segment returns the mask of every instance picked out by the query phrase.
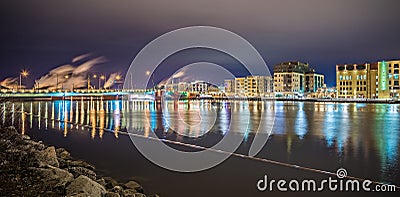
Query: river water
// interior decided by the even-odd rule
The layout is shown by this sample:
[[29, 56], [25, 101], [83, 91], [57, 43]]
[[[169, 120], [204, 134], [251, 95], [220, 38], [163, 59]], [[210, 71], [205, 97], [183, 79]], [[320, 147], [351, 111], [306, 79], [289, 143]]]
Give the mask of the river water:
[[[396, 104], [329, 103], [307, 102], [263, 101], [234, 101], [230, 102], [188, 101], [157, 103], [150, 101], [68, 101], [59, 101], [9, 102], [1, 103], [4, 112], [1, 117], [3, 125], [14, 125], [22, 132], [47, 144], [66, 148], [74, 157], [83, 159], [95, 165], [99, 174], [114, 177], [122, 181], [130, 179], [134, 179], [141, 183], [148, 194], [156, 193], [162, 196], [267, 196], [270, 191], [259, 192], [256, 183], [266, 175], [272, 179], [314, 179], [319, 180], [334, 176], [314, 171], [319, 170], [336, 173], [337, 168], [345, 168], [349, 176], [400, 186], [399, 142], [400, 138], [400, 105]], [[170, 147], [185, 151], [200, 151], [184, 144], [192, 144], [204, 147], [210, 147], [217, 144], [228, 132], [244, 138], [236, 152], [241, 155], [234, 155], [215, 167], [203, 171], [191, 173], [175, 172], [162, 168], [146, 159], [138, 150], [127, 135], [127, 131], [146, 138], [153, 133], [162, 139], [166, 139], [184, 143], [181, 145], [166, 143]], [[273, 129], [267, 142], [255, 158], [239, 156], [247, 155], [255, 134], [269, 129]], [[273, 194], [287, 194], [272, 190]], [[310, 169], [305, 171], [302, 167]], [[149, 140], [150, 146], [153, 140]]]

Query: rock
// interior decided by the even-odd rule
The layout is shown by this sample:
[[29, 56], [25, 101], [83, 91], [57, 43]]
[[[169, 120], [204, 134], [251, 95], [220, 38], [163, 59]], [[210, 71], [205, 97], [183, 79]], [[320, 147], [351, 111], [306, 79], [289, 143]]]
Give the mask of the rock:
[[137, 183], [138, 182], [132, 181], [128, 181], [128, 182], [124, 184], [125, 188], [131, 189], [135, 189], [136, 191], [140, 193], [144, 193], [142, 186]]
[[57, 159], [55, 148], [52, 146], [38, 152], [37, 158], [39, 162], [39, 166], [43, 166], [50, 165], [55, 167], [59, 167], [59, 163]]
[[102, 178], [98, 179], [97, 178], [96, 182], [103, 186], [104, 188], [106, 184], [106, 183], [104, 179]]
[[58, 158], [59, 166], [59, 167], [64, 169], [65, 167], [65, 169], [69, 167], [70, 160], [69, 162], [69, 160], [61, 159], [63, 158]]
[[65, 185], [73, 180], [73, 175], [67, 171], [62, 169], [56, 168], [35, 168], [33, 167], [28, 169], [32, 170], [38, 173], [41, 178], [41, 181], [45, 182], [43, 183], [47, 185], [48, 185], [52, 187], [64, 187]]
[[22, 139], [26, 140], [30, 140], [31, 138], [27, 135], [22, 135]]
[[117, 185], [116, 187], [115, 185], [115, 187], [111, 189], [111, 191], [117, 193], [122, 194], [123, 190], [123, 188], [122, 187]]
[[120, 197], [119, 193], [111, 192], [107, 192], [105, 195], [105, 197]]
[[95, 170], [95, 167], [91, 165], [84, 161], [78, 160], [74, 161], [76, 160], [73, 161], [71, 160], [67, 160], [68, 164], [66, 165], [71, 166], [83, 167], [91, 170]]
[[68, 167], [67, 170], [71, 173], [72, 173], [75, 178], [80, 177], [78, 176], [83, 175], [89, 177], [91, 179], [96, 180], [96, 173], [89, 169], [82, 167]]
[[83, 193], [86, 196], [101, 196], [105, 194], [106, 192], [105, 188], [98, 183], [83, 175], [80, 175], [79, 177], [72, 181], [70, 185], [66, 188], [66, 192], [67, 196], [71, 196]]
[[136, 197], [136, 194], [140, 194], [134, 189], [125, 189], [127, 190], [123, 190], [123, 196], [126, 197]]
[[80, 194], [75, 194], [67, 197], [88, 197], [88, 195], [84, 193], [78, 193]]
[[106, 185], [105, 183], [105, 188], [108, 189], [112, 189], [119, 184], [118, 183], [118, 182], [113, 179], [110, 177], [103, 177], [103, 180], [104, 178]]
[[32, 140], [29, 140], [25, 141], [25, 142], [33, 147], [38, 150], [43, 150], [45, 147], [45, 145], [34, 141]]
[[56, 149], [57, 158], [58, 157], [64, 159], [71, 159], [70, 153], [63, 148], [60, 148]]

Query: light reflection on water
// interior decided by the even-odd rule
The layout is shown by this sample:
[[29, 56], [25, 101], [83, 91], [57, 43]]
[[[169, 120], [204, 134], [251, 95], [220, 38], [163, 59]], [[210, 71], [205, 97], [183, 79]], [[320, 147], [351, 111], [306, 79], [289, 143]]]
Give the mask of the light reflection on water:
[[[201, 140], [196, 141], [196, 137], [203, 140], [210, 128], [213, 135], [222, 137], [227, 132], [234, 132], [244, 136], [245, 144], [250, 144], [252, 138], [258, 127], [267, 128], [274, 122], [272, 141], [275, 137], [284, 139], [278, 142], [285, 144], [287, 157], [289, 159], [294, 152], [307, 156], [310, 152], [301, 152], [301, 147], [311, 143], [316, 149], [324, 149], [333, 150], [339, 159], [338, 163], [343, 165], [347, 162], [374, 162], [371, 158], [378, 157], [380, 169], [367, 169], [380, 171], [381, 180], [388, 180], [400, 184], [399, 177], [390, 174], [399, 174], [399, 149], [400, 127], [399, 105], [387, 104], [351, 104], [296, 102], [248, 101], [235, 101], [231, 102], [223, 101], [215, 103], [206, 101], [190, 101], [170, 102], [163, 104], [147, 101], [127, 101], [115, 100], [111, 101], [93, 100], [87, 101], [81, 100], [75, 101], [61, 100], [59, 101], [46, 101], [2, 103], [2, 108], [7, 112], [2, 114], [2, 123], [7, 124], [6, 118], [11, 116], [11, 124], [17, 126], [23, 134], [28, 133], [32, 130], [59, 130], [64, 137], [68, 137], [69, 133], [77, 131], [90, 132], [91, 139], [104, 138], [104, 132], [113, 132], [114, 137], [118, 139], [120, 131], [124, 132], [128, 128], [132, 128], [135, 133], [148, 136], [150, 132], [155, 132], [161, 138], [165, 138], [187, 142], [185, 136], [189, 136], [189, 142], [202, 144]], [[231, 115], [237, 115], [240, 119], [235, 122], [231, 121]], [[268, 119], [259, 125], [261, 118]], [[275, 112], [275, 120], [271, 119]], [[245, 121], [250, 117], [249, 124]], [[180, 135], [171, 130], [177, 130]], [[261, 153], [261, 157], [266, 156]], [[16, 113], [20, 111], [25, 113]]]

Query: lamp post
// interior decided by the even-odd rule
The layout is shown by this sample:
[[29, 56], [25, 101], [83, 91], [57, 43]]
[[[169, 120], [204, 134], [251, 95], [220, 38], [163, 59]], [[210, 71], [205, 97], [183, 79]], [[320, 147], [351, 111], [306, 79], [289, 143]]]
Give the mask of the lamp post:
[[[95, 75], [94, 73], [93, 78], [96, 79], [97, 77], [96, 73]], [[95, 90], [95, 85], [94, 88]]]
[[105, 75], [101, 75], [99, 79], [99, 89], [101, 89], [100, 86], [100, 80], [105, 80], [106, 76], [105, 78]]
[[22, 88], [22, 77], [27, 77], [29, 75], [28, 71], [24, 69], [24, 70], [21, 71], [19, 77], [20, 82], [19, 80], [20, 84], [19, 82], [19, 88]]
[[120, 82], [120, 81], [122, 77], [121, 75], [117, 75], [115, 79], [116, 79], [118, 85], [117, 86], [118, 91], [120, 87], [119, 88]]
[[58, 91], [58, 74], [56, 74], [56, 86], [55, 90]]
[[69, 80], [67, 79], [69, 79], [69, 75], [65, 75], [65, 79]]

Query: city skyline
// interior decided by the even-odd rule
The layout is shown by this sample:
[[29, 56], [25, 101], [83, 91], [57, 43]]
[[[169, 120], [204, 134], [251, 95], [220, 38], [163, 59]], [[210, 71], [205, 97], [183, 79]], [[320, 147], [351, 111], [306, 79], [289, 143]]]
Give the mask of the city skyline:
[[[43, 1], [32, 2], [2, 1], [1, 23], [4, 30], [0, 33], [2, 55], [0, 59], [0, 68], [6, 68], [0, 75], [2, 79], [11, 76], [17, 76], [21, 69], [28, 69], [32, 72], [25, 81], [32, 86], [34, 80], [46, 74], [49, 70], [69, 62], [71, 58], [88, 53], [98, 56], [103, 56], [108, 60], [94, 68], [97, 73], [126, 72], [133, 58], [144, 45], [156, 37], [173, 29], [195, 25], [207, 25], [224, 28], [240, 35], [251, 42], [261, 54], [271, 70], [273, 65], [286, 61], [300, 61], [309, 63], [326, 76], [326, 83], [330, 86], [335, 85], [335, 65], [357, 62], [374, 62], [383, 60], [398, 59], [400, 48], [395, 44], [400, 42], [398, 35], [400, 29], [396, 14], [398, 5], [397, 1], [376, 2], [372, 1], [347, 1], [343, 3], [324, 1], [310, 1], [301, 3], [290, 1], [276, 1], [245, 3], [236, 1], [224, 2], [217, 5], [211, 2], [187, 3], [183, 6], [177, 1], [150, 3], [134, 1], [122, 1], [118, 4], [111, 4], [106, 1], [86, 2], [69, 1], [54, 3]], [[209, 61], [237, 68], [239, 64], [226, 55], [214, 51], [200, 50], [181, 51], [162, 63], [174, 66], [162, 69], [155, 78], [163, 79], [172, 70], [187, 64], [199, 61]], [[247, 75], [238, 68], [237, 75]]]

